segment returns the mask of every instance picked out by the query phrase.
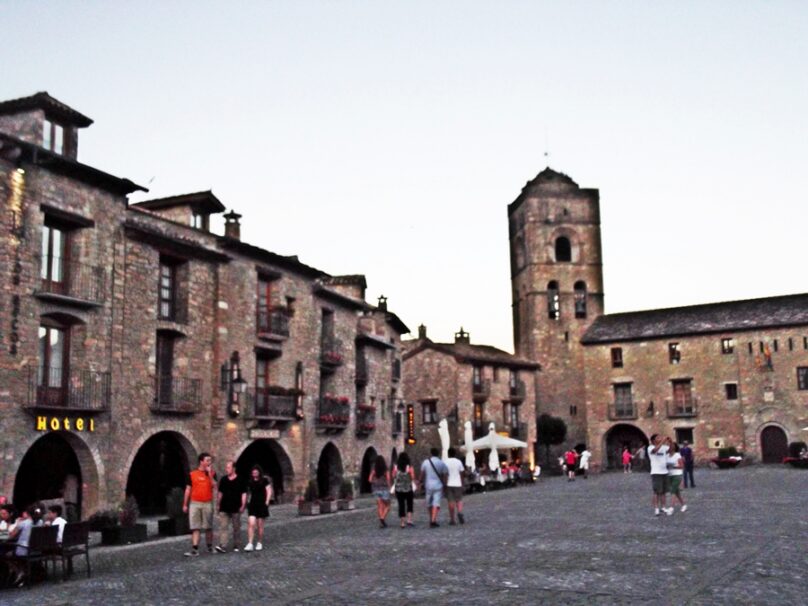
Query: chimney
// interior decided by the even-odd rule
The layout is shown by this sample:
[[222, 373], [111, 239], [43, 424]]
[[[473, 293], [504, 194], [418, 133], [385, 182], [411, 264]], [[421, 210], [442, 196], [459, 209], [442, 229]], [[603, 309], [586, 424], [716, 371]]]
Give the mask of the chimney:
[[418, 339], [427, 339], [427, 329], [425, 325], [421, 324], [418, 328]]
[[378, 299], [378, 307], [379, 311], [387, 311], [387, 299], [384, 295], [380, 295]]
[[469, 333], [465, 331], [461, 325], [459, 332], [455, 333], [455, 343], [469, 344], [470, 340]]
[[240, 223], [241, 215], [232, 210], [228, 214], [223, 215], [225, 220], [224, 232], [224, 236], [235, 240], [240, 240]]

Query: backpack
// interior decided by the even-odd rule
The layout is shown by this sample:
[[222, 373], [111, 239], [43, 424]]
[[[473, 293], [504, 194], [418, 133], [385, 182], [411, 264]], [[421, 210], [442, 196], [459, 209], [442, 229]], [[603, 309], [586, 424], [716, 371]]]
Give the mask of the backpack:
[[412, 479], [408, 471], [401, 472], [403, 471], [398, 470], [396, 474], [394, 483], [395, 491], [404, 493], [412, 491]]

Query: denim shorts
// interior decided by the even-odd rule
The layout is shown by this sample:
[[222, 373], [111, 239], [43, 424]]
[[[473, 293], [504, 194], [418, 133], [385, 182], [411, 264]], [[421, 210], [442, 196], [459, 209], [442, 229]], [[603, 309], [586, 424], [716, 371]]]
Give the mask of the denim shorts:
[[440, 507], [441, 500], [443, 495], [443, 487], [437, 488], [427, 488], [425, 493], [427, 505], [429, 507]]
[[382, 490], [378, 490], [374, 492], [374, 495], [378, 498], [384, 501], [390, 501], [391, 497], [391, 493], [390, 493], [389, 489], [384, 489]]

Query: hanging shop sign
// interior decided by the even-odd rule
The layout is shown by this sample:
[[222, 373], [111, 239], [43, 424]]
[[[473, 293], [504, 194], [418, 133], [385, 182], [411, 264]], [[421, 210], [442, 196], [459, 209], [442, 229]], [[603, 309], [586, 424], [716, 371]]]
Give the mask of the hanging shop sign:
[[414, 405], [408, 403], [407, 408], [407, 445], [413, 445], [416, 443], [415, 434], [414, 411]]
[[78, 417], [74, 418], [67, 417], [45, 416], [36, 416], [36, 423], [35, 425], [36, 431], [64, 431], [91, 432], [95, 432], [95, 419]]

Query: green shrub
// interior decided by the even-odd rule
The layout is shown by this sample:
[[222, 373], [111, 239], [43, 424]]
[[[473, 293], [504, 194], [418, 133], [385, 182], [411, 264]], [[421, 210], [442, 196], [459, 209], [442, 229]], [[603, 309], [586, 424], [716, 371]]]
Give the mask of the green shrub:
[[95, 513], [89, 517], [88, 521], [91, 531], [99, 531], [105, 528], [115, 527], [119, 525], [119, 512], [115, 510], [103, 510]]
[[172, 487], [170, 490], [166, 498], [166, 513], [169, 518], [179, 518], [184, 516], [183, 508], [184, 496], [184, 489], [180, 487]]
[[733, 446], [729, 446], [731, 447], [722, 448], [718, 450], [718, 459], [724, 459], [732, 457], [742, 456], [740, 452]]
[[788, 449], [788, 456], [792, 458], [799, 458], [801, 452], [808, 447], [805, 442], [801, 441], [797, 441], [789, 444]]
[[119, 517], [120, 525], [124, 527], [130, 527], [135, 525], [139, 516], [139, 508], [136, 500], [134, 496], [130, 495], [121, 505], [119, 513]]
[[314, 502], [318, 500], [318, 489], [317, 484], [315, 480], [310, 480], [307, 486], [302, 499], [306, 502]]
[[339, 490], [339, 499], [345, 500], [349, 500], [354, 498], [354, 486], [353, 481], [347, 478], [343, 478], [340, 485]]

